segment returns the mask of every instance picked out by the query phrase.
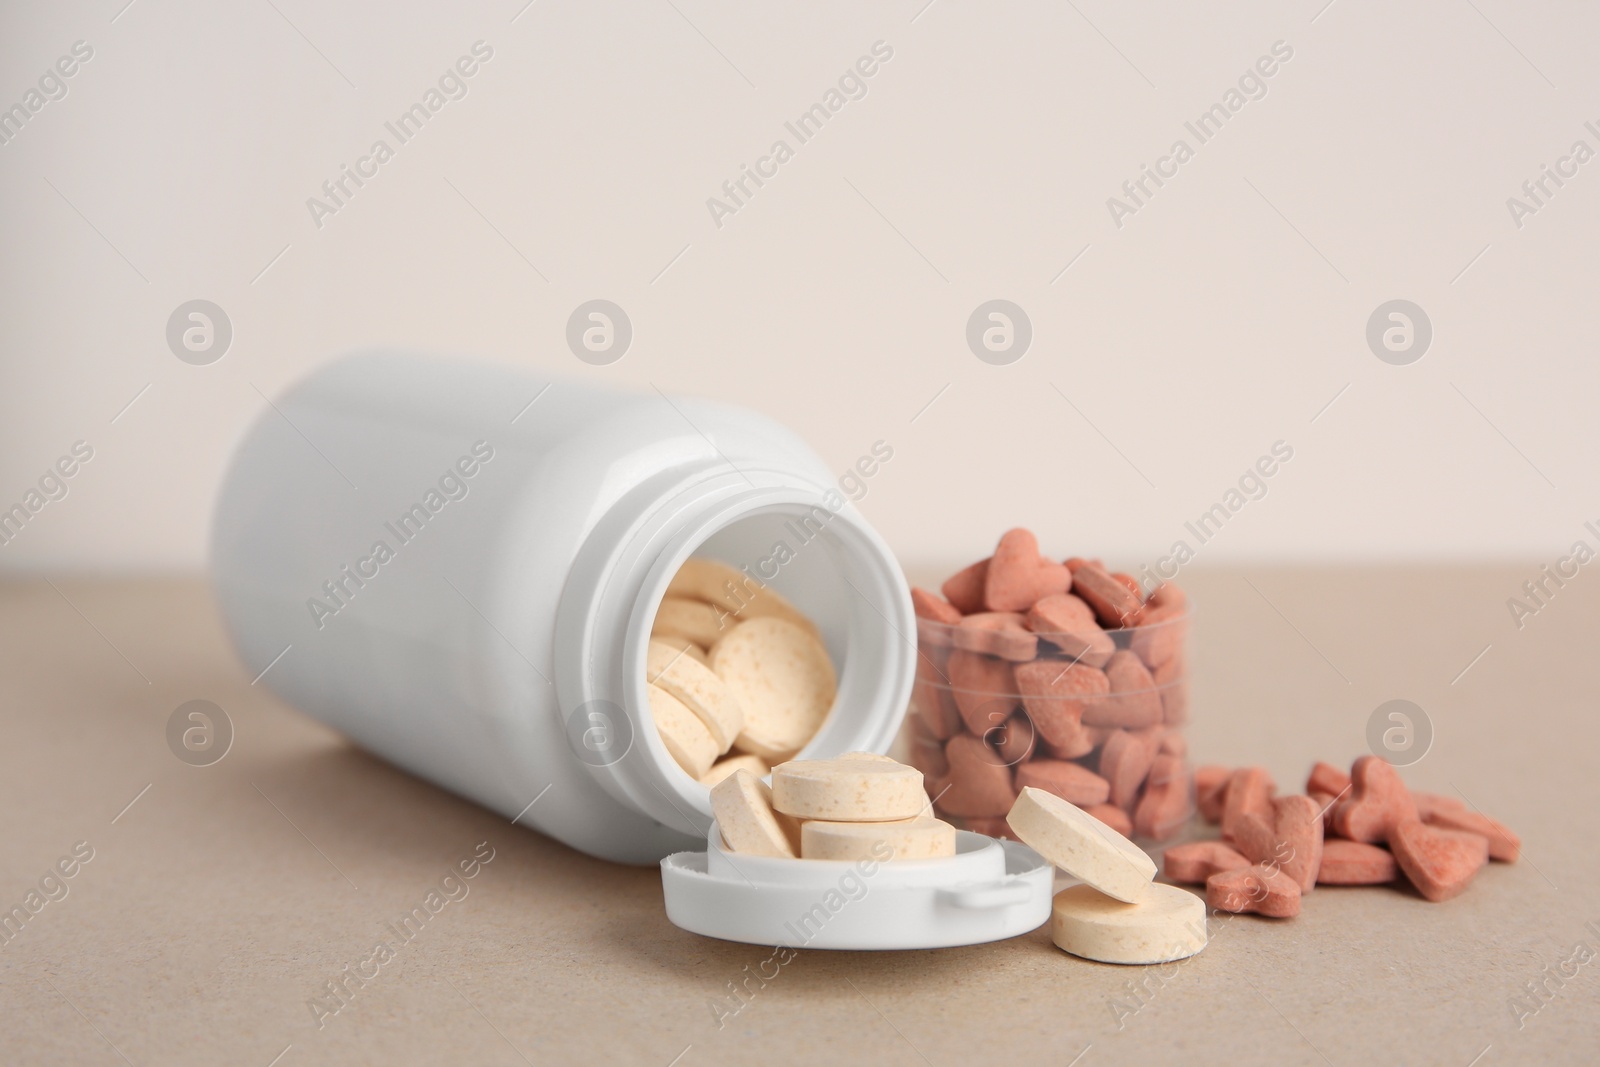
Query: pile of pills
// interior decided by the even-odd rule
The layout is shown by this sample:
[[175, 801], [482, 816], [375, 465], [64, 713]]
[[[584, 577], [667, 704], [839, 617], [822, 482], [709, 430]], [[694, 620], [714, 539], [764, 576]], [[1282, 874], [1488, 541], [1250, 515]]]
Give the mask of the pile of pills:
[[1051, 935], [1056, 946], [1071, 954], [1100, 962], [1124, 964], [1154, 964], [1185, 958], [1200, 952], [1207, 942], [1205, 901], [1179, 887], [1155, 882], [1156, 866], [1149, 856], [1124, 836], [1075, 805], [1046, 790], [1024, 786], [1005, 819], [1016, 836], [1044, 858], [1082, 883], [1056, 894], [1052, 908]]
[[749, 770], [737, 769], [711, 788], [711, 806], [726, 848], [732, 852], [772, 857], [844, 861], [929, 859], [955, 855], [955, 827], [926, 814], [928, 806], [922, 772], [887, 757], [858, 751], [833, 759], [784, 762], [771, 770], [771, 787]]
[[1317, 885], [1374, 885], [1395, 883], [1402, 875], [1426, 900], [1438, 902], [1457, 896], [1488, 861], [1516, 862], [1521, 842], [1508, 828], [1452, 797], [1408, 790], [1391, 764], [1375, 755], [1357, 758], [1348, 774], [1322, 761], [1313, 766], [1304, 795], [1277, 796], [1275, 783], [1264, 768], [1203, 766], [1196, 771], [1200, 812], [1208, 822], [1220, 824], [1223, 840], [1193, 842], [1168, 848], [1163, 856], [1164, 872], [1172, 881], [1205, 885], [1208, 905], [1222, 911], [1289, 917], [1299, 914], [1302, 897]]
[[710, 787], [741, 770], [762, 778], [772, 765], [789, 759], [808, 743], [826, 718], [837, 693], [833, 663], [814, 623], [779, 594], [726, 564], [694, 557], [683, 564], [670, 583], [652, 624], [645, 674], [651, 713], [663, 743], [675, 761], [691, 776]]
[[942, 584], [941, 595], [916, 587], [911, 594], [918, 620], [919, 654], [911, 723], [911, 761], [925, 773], [939, 813], [963, 819], [965, 828], [997, 836], [1011, 836], [1005, 818], [1024, 789], [1040, 789], [1081, 808], [1120, 834], [1163, 840], [1175, 835], [1192, 813], [1192, 785], [1181, 728], [1188, 716], [1185, 640], [1188, 624], [1186, 597], [1170, 582], [1145, 597], [1132, 575], [1108, 572], [1100, 561], [1072, 558], [1060, 563], [1042, 556], [1033, 533], [1017, 527], [1002, 536], [992, 556], [964, 569]]

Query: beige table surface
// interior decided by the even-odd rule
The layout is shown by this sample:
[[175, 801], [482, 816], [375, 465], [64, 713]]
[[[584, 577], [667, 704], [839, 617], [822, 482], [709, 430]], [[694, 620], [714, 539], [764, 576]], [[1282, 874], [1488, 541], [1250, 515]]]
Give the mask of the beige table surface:
[[[0, 952], [0, 1062], [111, 1064], [523, 1063], [730, 1064], [793, 1062], [1108, 1064], [1471, 1064], [1600, 1062], [1600, 955], [1565, 979], [1550, 978], [1581, 942], [1600, 952], [1600, 731], [1594, 706], [1600, 579], [1584, 573], [1518, 632], [1504, 604], [1528, 575], [1511, 569], [1305, 571], [1264, 569], [1184, 575], [1198, 606], [1192, 747], [1198, 762], [1261, 763], [1294, 790], [1315, 757], [1343, 763], [1364, 752], [1367, 717], [1388, 698], [1415, 700], [1436, 730], [1432, 751], [1405, 774], [1414, 787], [1461, 792], [1524, 836], [1525, 861], [1486, 869], [1461, 899], [1435, 906], [1401, 889], [1319, 889], [1292, 922], [1245, 917], [1214, 924], [1210, 948], [1166, 974], [1080, 962], [1055, 950], [1043, 932], [992, 945], [929, 952], [801, 953], [719, 1030], [710, 1006], [769, 950], [705, 939], [673, 928], [663, 915], [658, 872], [596, 862], [376, 761], [255, 686], [227, 645], [202, 581], [29, 581], [0, 585], [0, 902], [9, 910], [80, 840], [94, 855]], [[450, 864], [488, 840], [494, 860], [319, 1031], [306, 1001], [387, 935], [385, 924], [418, 905]], [[233, 750], [213, 767], [188, 767], [168, 751], [164, 725], [175, 706], [200, 697], [222, 705], [237, 728]], [[1519, 1028], [1511, 998], [1548, 979], [1549, 1000]], [[1136, 981], [1153, 990], [1119, 1028], [1115, 1005]]]

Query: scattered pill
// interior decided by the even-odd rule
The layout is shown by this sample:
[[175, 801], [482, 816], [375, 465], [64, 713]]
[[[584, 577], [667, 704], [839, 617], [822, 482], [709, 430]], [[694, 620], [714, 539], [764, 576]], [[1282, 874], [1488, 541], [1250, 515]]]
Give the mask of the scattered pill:
[[1240, 814], [1250, 811], [1268, 818], [1271, 812], [1271, 799], [1277, 789], [1270, 775], [1264, 768], [1251, 766], [1234, 771], [1224, 787], [1220, 819], [1224, 837], [1228, 836], [1231, 822]]
[[1335, 797], [1341, 796], [1352, 785], [1349, 774], [1330, 764], [1319, 761], [1314, 764], [1308, 778], [1306, 788], [1307, 794], [1320, 792]]
[[1266, 815], [1251, 811], [1241, 813], [1233, 822], [1229, 836], [1235, 848], [1253, 864], [1271, 863], [1296, 882], [1303, 894], [1311, 891], [1316, 885], [1324, 845], [1321, 808], [1310, 797], [1298, 795], [1273, 798], [1270, 812]]
[[1298, 915], [1301, 907], [1301, 890], [1297, 882], [1272, 865], [1257, 865], [1216, 873], [1206, 880], [1206, 904], [1213, 909], [1233, 913], [1253, 912], [1269, 917], [1286, 918]]
[[1375, 845], [1341, 839], [1334, 838], [1325, 840], [1317, 880], [1318, 884], [1352, 886], [1386, 884], [1396, 880], [1397, 866], [1393, 855], [1387, 850]]
[[1108, 896], [1130, 903], [1140, 901], [1157, 871], [1153, 860], [1129, 840], [1074, 805], [1040, 788], [1023, 788], [1007, 816], [1008, 824], [1021, 840], [1053, 864]]
[[1250, 860], [1221, 841], [1209, 840], [1192, 842], [1168, 847], [1163, 853], [1163, 872], [1171, 881], [1204, 885], [1213, 874], [1250, 867]]
[[[1436, 828], [1427, 825], [1413, 815], [1401, 819], [1388, 830], [1387, 839], [1396, 862], [1413, 886], [1429, 901], [1438, 902], [1450, 899], [1459, 894], [1488, 860], [1488, 839], [1476, 833]], [[1352, 774], [1359, 788], [1360, 775]]]
[[1438, 812], [1463, 812], [1467, 810], [1466, 804], [1457, 798], [1446, 795], [1426, 792], [1411, 791], [1410, 794], [1419, 816], [1425, 822], [1431, 821], [1430, 816]]
[[1428, 825], [1443, 829], [1476, 833], [1486, 839], [1489, 859], [1499, 862], [1515, 863], [1520, 854], [1520, 838], [1498, 821], [1480, 813], [1467, 810], [1463, 805], [1460, 809], [1433, 807], [1424, 821]]
[[772, 802], [777, 811], [799, 818], [838, 821], [881, 821], [905, 819], [920, 815], [928, 805], [922, 774], [912, 767], [889, 761], [850, 759], [790, 761], [772, 769]]
[[1332, 818], [1335, 831], [1341, 837], [1366, 843], [1383, 841], [1393, 827], [1404, 821], [1418, 818], [1415, 805], [1398, 774], [1390, 763], [1378, 756], [1363, 756], [1352, 764], [1350, 790], [1332, 809]]
[[1051, 932], [1052, 942], [1071, 955], [1106, 963], [1144, 965], [1168, 962], [1193, 956], [1206, 948], [1207, 937], [1205, 902], [1199, 897], [1175, 886], [1151, 883], [1137, 902], [1128, 903], [1113, 899], [1087, 885], [1072, 886], [1056, 895], [1052, 911]]

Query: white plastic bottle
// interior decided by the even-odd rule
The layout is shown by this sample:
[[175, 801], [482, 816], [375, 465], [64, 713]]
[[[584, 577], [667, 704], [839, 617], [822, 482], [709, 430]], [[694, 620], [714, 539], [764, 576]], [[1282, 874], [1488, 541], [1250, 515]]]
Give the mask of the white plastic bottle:
[[214, 579], [223, 614], [249, 671], [285, 699], [397, 765], [594, 856], [645, 864], [678, 850], [703, 847], [711, 819], [707, 791], [672, 761], [650, 721], [642, 674], [650, 623], [669, 578], [690, 554], [718, 557], [772, 585], [818, 622], [839, 672], [838, 701], [804, 756], [887, 750], [900, 723], [915, 667], [915, 627], [906, 584], [893, 555], [840, 491], [835, 476], [797, 436], [759, 414], [705, 401], [540, 379], [501, 368], [382, 353], [345, 358], [314, 373], [265, 410], [238, 447], [219, 494], [212, 538]]

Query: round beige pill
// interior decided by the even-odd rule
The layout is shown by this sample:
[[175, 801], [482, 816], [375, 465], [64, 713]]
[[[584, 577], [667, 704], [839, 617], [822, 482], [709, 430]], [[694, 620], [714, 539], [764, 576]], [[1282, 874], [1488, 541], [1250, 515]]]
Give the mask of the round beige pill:
[[719, 606], [743, 621], [761, 617], [781, 618], [817, 635], [816, 625], [779, 593], [726, 563], [702, 557], [694, 557], [684, 562], [669, 584], [666, 595], [695, 599]]
[[1153, 882], [1138, 903], [1127, 903], [1110, 898], [1087, 885], [1074, 886], [1055, 895], [1051, 923], [1051, 938], [1058, 947], [1075, 956], [1106, 963], [1144, 965], [1168, 962], [1196, 955], [1207, 946], [1206, 908], [1204, 899], [1179, 887]]
[[1140, 901], [1157, 873], [1154, 861], [1131, 841], [1075, 805], [1041, 789], [1029, 786], [1023, 788], [1007, 816], [1007, 823], [1020, 839], [1051, 863], [1103, 893], [1125, 902]]
[[719, 752], [716, 742], [703, 722], [684, 704], [665, 690], [650, 684], [647, 688], [651, 715], [661, 738], [669, 753], [685, 772], [697, 779], [708, 771]]
[[736, 741], [736, 748], [774, 761], [803, 748], [820, 728], [836, 697], [836, 676], [826, 648], [807, 631], [781, 619], [768, 617], [742, 622], [712, 648], [711, 667], [729, 688], [744, 714], [744, 725]]
[[922, 814], [929, 804], [920, 770], [890, 761], [841, 759], [789, 761], [772, 768], [773, 803], [777, 810], [799, 818], [846, 822], [876, 822], [909, 819]]
[[949, 824], [927, 815], [909, 819], [879, 822], [847, 822], [808, 820], [801, 824], [801, 857], [807, 859], [856, 861], [861, 860], [915, 860], [953, 856], [955, 852], [955, 828]]
[[652, 622], [651, 637], [663, 636], [685, 639], [701, 647], [709, 648], [740, 625], [736, 619], [720, 608], [699, 600], [675, 597], [664, 597]]
[[727, 751], [743, 727], [744, 717], [737, 701], [719, 677], [707, 666], [693, 660], [684, 651], [664, 642], [651, 640], [647, 649], [646, 681], [662, 688], [688, 707], [707, 727], [717, 744], [719, 754]]
[[770, 772], [770, 766], [760, 757], [747, 754], [740, 754], [718, 760], [705, 775], [700, 778], [701, 783], [709, 788], [714, 786], [738, 770], [744, 770], [760, 778], [765, 778]]
[[775, 811], [772, 806], [770, 788], [761, 780], [746, 770], [737, 770], [712, 788], [710, 795], [712, 810], [727, 848], [736, 853], [793, 858], [797, 856], [799, 848], [799, 827], [795, 820]]

